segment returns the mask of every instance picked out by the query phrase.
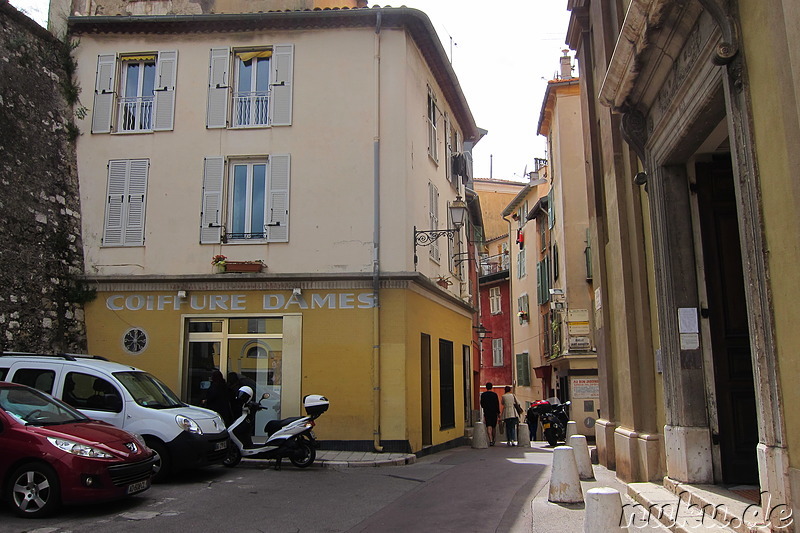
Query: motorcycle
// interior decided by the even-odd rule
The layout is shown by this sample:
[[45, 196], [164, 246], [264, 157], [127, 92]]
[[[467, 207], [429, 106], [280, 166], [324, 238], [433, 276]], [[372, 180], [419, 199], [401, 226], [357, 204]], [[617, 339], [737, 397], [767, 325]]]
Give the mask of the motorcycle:
[[268, 421], [264, 429], [268, 439], [262, 444], [255, 444], [252, 440], [252, 430], [255, 425], [256, 412], [269, 408], [260, 403], [270, 397], [269, 393], [264, 393], [258, 401], [253, 400], [253, 389], [247, 385], [238, 390], [238, 397], [243, 405], [242, 413], [228, 428], [231, 444], [223, 463], [227, 467], [236, 467], [243, 458], [266, 459], [276, 459], [275, 469], [280, 470], [283, 457], [288, 458], [292, 464], [300, 468], [305, 468], [312, 465], [316, 457], [317, 442], [313, 430], [317, 418], [329, 408], [329, 400], [322, 395], [305, 395], [303, 403], [307, 416], [295, 417]]
[[542, 400], [535, 402], [535, 409], [539, 416], [542, 426], [544, 436], [550, 446], [555, 446], [560, 442], [565, 442], [567, 425], [569, 418], [566, 411], [571, 402], [560, 403], [555, 397], [549, 400]]

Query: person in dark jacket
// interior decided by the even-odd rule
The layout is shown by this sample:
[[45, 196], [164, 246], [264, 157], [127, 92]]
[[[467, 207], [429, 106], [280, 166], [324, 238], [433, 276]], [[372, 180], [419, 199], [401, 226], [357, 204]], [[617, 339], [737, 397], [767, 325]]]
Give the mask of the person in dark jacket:
[[500, 410], [498, 395], [492, 391], [494, 385], [490, 382], [486, 382], [486, 391], [481, 394], [480, 403], [484, 413], [484, 419], [488, 433], [490, 446], [494, 446], [496, 437], [495, 430]]
[[211, 375], [211, 382], [209, 387], [206, 392], [206, 396], [202, 403], [204, 407], [213, 410], [219, 414], [227, 426], [231, 424], [233, 420], [230, 399], [230, 393], [226, 382], [222, 374], [219, 370], [214, 370]]

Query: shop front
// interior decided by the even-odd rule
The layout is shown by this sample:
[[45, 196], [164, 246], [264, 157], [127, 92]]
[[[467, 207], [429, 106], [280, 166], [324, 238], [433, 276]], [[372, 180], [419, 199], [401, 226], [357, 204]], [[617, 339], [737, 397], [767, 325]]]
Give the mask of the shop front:
[[[317, 424], [318, 438], [343, 449], [366, 449], [378, 443], [385, 449], [415, 451], [423, 447], [452, 441], [463, 435], [464, 383], [456, 377], [464, 375], [462, 365], [469, 365], [471, 333], [469, 308], [408, 282], [395, 282], [393, 287], [381, 291], [381, 307], [369, 282], [305, 282], [296, 284], [225, 280], [221, 283], [161, 283], [101, 283], [96, 299], [85, 306], [90, 353], [143, 369], [163, 380], [189, 404], [202, 405], [213, 371], [218, 370], [227, 378], [233, 372], [246, 384], [255, 384], [255, 395], [270, 394], [256, 424], [258, 436], [268, 420], [302, 415], [302, 397], [307, 394], [323, 394], [331, 400], [331, 408]], [[420, 338], [431, 338], [429, 349], [421, 347]]]

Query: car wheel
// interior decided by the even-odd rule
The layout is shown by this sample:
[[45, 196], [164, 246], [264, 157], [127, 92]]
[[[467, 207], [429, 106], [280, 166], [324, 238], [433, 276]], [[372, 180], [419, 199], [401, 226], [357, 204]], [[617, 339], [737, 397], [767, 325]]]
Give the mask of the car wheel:
[[316, 451], [310, 443], [304, 440], [297, 442], [298, 448], [292, 457], [289, 458], [292, 464], [300, 468], [305, 468], [312, 465], [316, 457]]
[[237, 446], [232, 442], [230, 442], [227, 453], [223, 461], [223, 466], [231, 468], [237, 466], [241, 462], [242, 458], [241, 452]]
[[8, 498], [15, 513], [19, 516], [29, 518], [36, 518], [48, 516], [56, 511], [61, 506], [61, 499], [59, 479], [54, 469], [47, 464], [31, 463], [19, 467], [11, 476], [8, 488]]
[[544, 430], [544, 435], [549, 445], [554, 447], [557, 446], [558, 442], [556, 435], [555, 430], [550, 428]]
[[156, 439], [150, 439], [146, 438], [145, 441], [149, 448], [151, 448], [156, 454], [155, 461], [153, 467], [154, 474], [153, 479], [153, 483], [161, 483], [165, 481], [169, 475], [171, 468], [171, 461], [166, 446], [160, 441]]

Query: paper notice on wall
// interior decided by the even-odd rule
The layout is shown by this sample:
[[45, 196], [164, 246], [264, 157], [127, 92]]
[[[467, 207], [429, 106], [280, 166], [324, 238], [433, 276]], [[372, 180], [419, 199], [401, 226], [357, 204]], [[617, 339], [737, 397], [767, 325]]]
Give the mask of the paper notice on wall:
[[699, 333], [699, 326], [697, 308], [678, 308], [679, 334], [689, 333]]
[[578, 378], [574, 377], [571, 380], [571, 387], [572, 385], [571, 396], [574, 399], [594, 399], [599, 398], [599, 377]]

